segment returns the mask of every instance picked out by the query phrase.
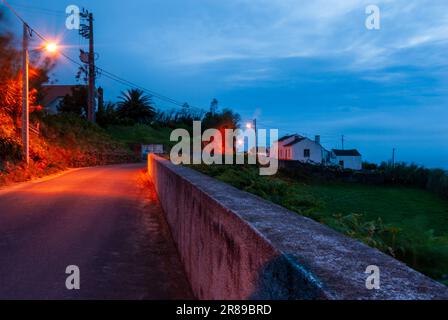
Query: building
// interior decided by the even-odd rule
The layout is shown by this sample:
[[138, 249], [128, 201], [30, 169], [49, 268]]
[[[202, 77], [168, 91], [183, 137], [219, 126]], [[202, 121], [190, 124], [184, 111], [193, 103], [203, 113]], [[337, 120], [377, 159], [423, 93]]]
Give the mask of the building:
[[55, 114], [58, 112], [57, 108], [60, 103], [66, 95], [72, 95], [72, 90], [80, 86], [78, 85], [47, 85], [43, 87], [44, 93], [43, 106], [46, 111], [51, 114]]
[[278, 152], [278, 158], [281, 160], [292, 160], [310, 163], [319, 164], [326, 163], [327, 156], [328, 152], [322, 146], [320, 142], [320, 136], [316, 136], [314, 140], [296, 134], [292, 135], [289, 135], [281, 138], [274, 144], [274, 148], [277, 148]]
[[344, 169], [358, 170], [362, 170], [362, 157], [360, 153], [356, 150], [355, 149], [351, 150], [341, 150], [333, 149], [331, 153], [331, 163], [338, 165]]

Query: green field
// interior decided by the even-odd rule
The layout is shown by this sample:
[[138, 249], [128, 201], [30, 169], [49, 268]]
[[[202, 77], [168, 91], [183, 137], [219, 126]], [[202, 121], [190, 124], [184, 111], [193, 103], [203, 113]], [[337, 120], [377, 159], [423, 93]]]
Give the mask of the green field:
[[404, 262], [413, 268], [443, 283], [448, 284], [448, 200], [422, 189], [399, 187], [365, 185], [346, 183], [331, 183], [303, 182], [280, 175], [273, 177], [263, 177], [258, 175], [258, 168], [251, 166], [202, 166], [194, 166], [195, 169], [241, 189], [283, 206], [302, 215], [307, 216], [338, 231], [378, 249]]
[[354, 184], [297, 184], [296, 186], [299, 191], [309, 194], [320, 200], [319, 211], [326, 215], [339, 214], [347, 215], [353, 213], [357, 213], [362, 214], [367, 220], [374, 220], [381, 217], [384, 222], [407, 230], [434, 230], [435, 235], [444, 235], [448, 234], [448, 200], [441, 199], [440, 197], [424, 190], [401, 187], [373, 186]]

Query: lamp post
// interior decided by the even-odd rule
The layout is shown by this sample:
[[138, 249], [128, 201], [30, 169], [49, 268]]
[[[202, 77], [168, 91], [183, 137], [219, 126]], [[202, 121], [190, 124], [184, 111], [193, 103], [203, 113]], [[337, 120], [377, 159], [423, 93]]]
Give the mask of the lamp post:
[[[29, 43], [29, 38], [31, 35], [31, 30], [29, 26], [25, 23], [23, 23], [22, 55], [22, 131], [23, 153], [23, 157], [26, 165], [29, 165], [29, 51], [28, 47]], [[57, 44], [52, 42], [48, 42], [45, 46], [46, 51], [53, 54], [57, 52], [58, 48]]]
[[25, 161], [28, 166], [29, 162], [29, 72], [29, 56], [28, 47], [29, 27], [25, 22], [23, 25], [22, 60], [22, 118], [22, 132], [23, 152], [23, 156]]
[[252, 122], [248, 122], [246, 125], [247, 130], [248, 129], [252, 129], [253, 128], [255, 132], [255, 151], [257, 158], [258, 156], [258, 145], [257, 128], [257, 121], [255, 118]]

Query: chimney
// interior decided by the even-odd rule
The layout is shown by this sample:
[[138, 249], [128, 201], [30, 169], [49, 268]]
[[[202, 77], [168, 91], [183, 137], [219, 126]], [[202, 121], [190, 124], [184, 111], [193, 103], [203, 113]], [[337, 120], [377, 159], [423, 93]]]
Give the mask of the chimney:
[[320, 135], [316, 135], [315, 138], [315, 142], [318, 144], [322, 143], [321, 142], [321, 136]]

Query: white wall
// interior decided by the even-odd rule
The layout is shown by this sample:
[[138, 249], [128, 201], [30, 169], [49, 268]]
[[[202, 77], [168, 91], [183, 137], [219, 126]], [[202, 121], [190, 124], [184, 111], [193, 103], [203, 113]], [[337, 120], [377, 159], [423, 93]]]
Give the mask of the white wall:
[[[300, 161], [305, 162], [311, 161], [315, 163], [322, 163], [322, 157], [323, 149], [321, 145], [307, 138], [303, 140], [292, 146], [292, 160], [296, 160]], [[310, 157], [305, 159], [304, 154], [304, 150], [309, 148], [310, 152]]]
[[338, 166], [340, 161], [344, 161], [344, 169], [361, 170], [362, 170], [362, 157], [360, 156], [336, 156], [336, 163]]

